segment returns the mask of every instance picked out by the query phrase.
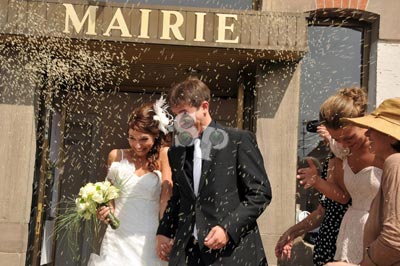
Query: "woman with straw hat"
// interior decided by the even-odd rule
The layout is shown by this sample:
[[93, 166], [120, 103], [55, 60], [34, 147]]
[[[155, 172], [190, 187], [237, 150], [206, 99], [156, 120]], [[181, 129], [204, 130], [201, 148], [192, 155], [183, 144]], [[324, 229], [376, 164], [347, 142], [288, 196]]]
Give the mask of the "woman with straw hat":
[[[381, 186], [371, 205], [370, 214], [364, 229], [364, 253], [363, 258], [359, 265], [364, 266], [400, 266], [400, 98], [394, 98], [386, 100], [375, 110], [369, 115], [357, 118], [350, 118], [342, 119], [346, 122], [354, 124], [360, 127], [368, 128], [366, 135], [370, 141], [370, 150], [376, 154], [378, 167], [383, 167], [383, 172], [381, 182]], [[338, 262], [326, 264], [332, 266], [353, 265]]]

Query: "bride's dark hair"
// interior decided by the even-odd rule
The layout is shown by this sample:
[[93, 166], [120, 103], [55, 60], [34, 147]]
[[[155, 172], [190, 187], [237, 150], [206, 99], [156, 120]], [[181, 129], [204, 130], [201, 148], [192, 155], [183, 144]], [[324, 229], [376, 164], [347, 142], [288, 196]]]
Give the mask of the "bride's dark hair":
[[148, 134], [152, 135], [154, 138], [154, 144], [148, 153], [147, 156], [148, 167], [150, 171], [158, 170], [159, 168], [158, 161], [160, 149], [162, 144], [163, 134], [158, 127], [158, 121], [153, 119], [153, 116], [156, 115], [153, 109], [153, 103], [147, 103], [133, 110], [128, 120], [128, 130], [131, 129]]

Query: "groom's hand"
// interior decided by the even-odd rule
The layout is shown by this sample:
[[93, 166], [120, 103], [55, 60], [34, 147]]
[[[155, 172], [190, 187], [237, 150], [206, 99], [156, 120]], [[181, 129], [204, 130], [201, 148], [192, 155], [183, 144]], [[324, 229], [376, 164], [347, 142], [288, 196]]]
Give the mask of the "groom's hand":
[[168, 261], [169, 259], [169, 255], [171, 251], [173, 245], [173, 241], [172, 239], [162, 235], [158, 235], [156, 236], [157, 246], [156, 248], [157, 254], [161, 260]]
[[225, 246], [229, 240], [229, 236], [225, 229], [218, 225], [214, 227], [213, 227], [205, 238], [204, 245], [211, 249], [220, 249], [224, 247], [226, 247]]

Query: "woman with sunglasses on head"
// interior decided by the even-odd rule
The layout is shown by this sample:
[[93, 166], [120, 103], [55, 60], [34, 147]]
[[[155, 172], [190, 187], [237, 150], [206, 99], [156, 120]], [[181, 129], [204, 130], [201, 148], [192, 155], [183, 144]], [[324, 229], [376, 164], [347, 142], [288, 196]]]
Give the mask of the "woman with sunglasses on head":
[[366, 129], [360, 128], [343, 122], [342, 118], [353, 118], [365, 116], [367, 99], [365, 92], [358, 88], [343, 88], [336, 94], [328, 98], [322, 105], [320, 109], [320, 119], [326, 127], [331, 137], [345, 148], [349, 149], [349, 154], [341, 159], [335, 158], [333, 164], [333, 168], [327, 181], [320, 178], [312, 161], [309, 162], [310, 167], [299, 169], [297, 177], [305, 188], [314, 187], [329, 198], [343, 204], [347, 203], [352, 200], [351, 205], [348, 209], [342, 220], [336, 243], [336, 251], [334, 260], [355, 263], [361, 260], [363, 251], [361, 245], [363, 237], [363, 228], [368, 217], [370, 205], [378, 190], [380, 185], [381, 169], [374, 167], [376, 158], [369, 150], [369, 142], [365, 134]]

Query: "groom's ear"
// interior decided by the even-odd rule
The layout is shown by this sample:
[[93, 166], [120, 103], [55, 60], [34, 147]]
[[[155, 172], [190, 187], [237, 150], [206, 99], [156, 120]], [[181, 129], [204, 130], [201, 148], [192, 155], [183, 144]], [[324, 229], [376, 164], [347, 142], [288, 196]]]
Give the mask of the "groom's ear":
[[209, 102], [207, 101], [203, 101], [200, 106], [200, 107], [206, 111], [209, 111]]

